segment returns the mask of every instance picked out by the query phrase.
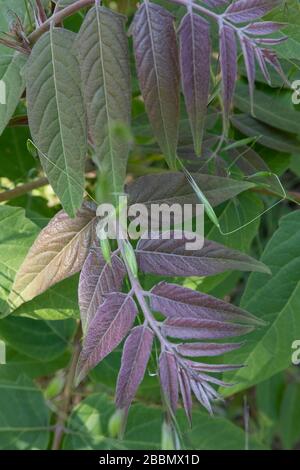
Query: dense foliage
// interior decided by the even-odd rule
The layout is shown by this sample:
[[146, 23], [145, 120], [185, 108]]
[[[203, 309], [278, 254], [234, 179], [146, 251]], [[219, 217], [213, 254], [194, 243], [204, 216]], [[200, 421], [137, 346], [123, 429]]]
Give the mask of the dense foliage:
[[[0, 225], [0, 360], [0, 439], [1, 449], [236, 449], [295, 448], [300, 442], [299, 398], [300, 326], [300, 275], [299, 156], [300, 144], [299, 107], [300, 5], [296, 0], [142, 0], [97, 1], [93, 0], [0, 0], [0, 77], [4, 100], [0, 105]], [[147, 219], [140, 222], [141, 235], [137, 241], [124, 236], [119, 196], [127, 194], [129, 206], [204, 204], [205, 238], [202, 249], [187, 250], [187, 234], [179, 234], [175, 223], [167, 240], [160, 222], [149, 238], [144, 237]], [[101, 236], [113, 213], [100, 217], [96, 206], [110, 203], [117, 215], [114, 240]]]

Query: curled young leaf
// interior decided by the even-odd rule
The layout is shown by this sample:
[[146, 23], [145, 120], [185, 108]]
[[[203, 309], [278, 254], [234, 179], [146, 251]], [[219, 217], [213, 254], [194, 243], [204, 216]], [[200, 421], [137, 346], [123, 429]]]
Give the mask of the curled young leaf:
[[87, 256], [91, 245], [95, 238], [96, 220], [95, 205], [85, 202], [80, 210], [79, 210], [75, 219], [71, 219], [64, 211], [59, 212], [40, 233], [27, 255], [16, 276], [9, 299], [12, 309], [15, 309], [23, 303], [32, 299], [46, 290], [53, 285], [74, 274], [80, 271]]
[[179, 116], [179, 67], [177, 43], [173, 21], [173, 17], [167, 10], [156, 4], [147, 1], [142, 4], [136, 14], [131, 28], [133, 39], [139, 81], [146, 108], [154, 133], [162, 151], [171, 169], [176, 167], [176, 152], [178, 136]]
[[87, 151], [87, 139], [86, 118], [80, 84], [80, 69], [77, 59], [73, 50], [74, 34], [66, 29], [51, 28], [49, 32], [45, 33], [34, 46], [26, 67], [27, 101], [29, 125], [33, 139], [40, 152], [41, 161], [45, 172], [54, 190], [60, 199], [64, 209], [72, 218], [83, 203], [85, 162]]
[[123, 351], [121, 367], [118, 378], [116, 394], [116, 404], [118, 408], [124, 409], [128, 409], [144, 376], [151, 352], [154, 335], [152, 331], [145, 325], [141, 325], [132, 330], [125, 343]]
[[187, 13], [182, 20], [179, 29], [180, 55], [181, 75], [186, 106], [191, 126], [193, 136], [195, 152], [199, 156], [201, 149], [209, 94], [210, 78], [210, 57], [211, 53], [210, 24], [199, 15], [194, 13]]
[[106, 294], [120, 291], [126, 272], [125, 266], [122, 260], [115, 254], [111, 257], [111, 263], [106, 263], [102, 255], [99, 248], [94, 247], [90, 252], [83, 266], [80, 277], [78, 294], [79, 296], [79, 303], [83, 330], [86, 331], [90, 322], [95, 315], [100, 305], [104, 302]]
[[90, 323], [87, 333], [85, 337], [82, 350], [78, 361], [76, 377], [77, 375], [77, 384], [86, 376], [88, 372], [100, 362], [116, 348], [129, 332], [134, 322], [137, 312], [137, 308], [135, 303], [129, 294], [115, 293], [108, 295], [106, 300], [98, 309], [94, 317]]
[[96, 5], [86, 15], [76, 40], [76, 48], [79, 59], [90, 133], [96, 152], [95, 160], [97, 164], [105, 174], [105, 178], [109, 181], [109, 191], [113, 193], [122, 192], [125, 180], [129, 147], [129, 142], [127, 136], [131, 113], [131, 90], [128, 45], [124, 24], [125, 17], [104, 7]]

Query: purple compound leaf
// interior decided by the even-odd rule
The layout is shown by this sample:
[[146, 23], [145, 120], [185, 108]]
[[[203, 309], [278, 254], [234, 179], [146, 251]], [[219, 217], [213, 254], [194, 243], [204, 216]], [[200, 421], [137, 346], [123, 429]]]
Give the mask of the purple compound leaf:
[[78, 293], [81, 319], [84, 332], [86, 331], [90, 322], [94, 317], [100, 305], [105, 301], [105, 294], [121, 291], [123, 281], [126, 274], [126, 269], [122, 260], [115, 254], [112, 255], [111, 260], [111, 264], [107, 263], [102, 256], [100, 248], [95, 247], [90, 252], [84, 264], [80, 277]]
[[227, 25], [221, 22], [219, 31], [220, 51], [220, 61], [222, 77], [223, 110], [225, 130], [227, 129], [229, 115], [234, 93], [237, 75], [237, 47], [234, 29]]
[[222, 355], [228, 352], [238, 349], [243, 346], [246, 342], [236, 343], [214, 343], [196, 342], [191, 343], [184, 343], [176, 345], [176, 349], [182, 356], [195, 357], [209, 357]]
[[174, 18], [168, 11], [156, 4], [147, 1], [142, 4], [135, 16], [131, 29], [133, 38], [137, 69], [141, 90], [152, 127], [159, 145], [166, 158], [170, 168], [175, 168], [179, 121], [179, 86], [180, 78], [177, 43], [174, 25]]
[[178, 374], [178, 378], [180, 391], [182, 398], [182, 400], [186, 415], [190, 424], [192, 423], [192, 408], [193, 402], [192, 404], [191, 386], [189, 378], [186, 373], [184, 369], [181, 368]]
[[[179, 276], [183, 277], [192, 276], [209, 276], [229, 270], [254, 271], [270, 273], [269, 269], [262, 263], [236, 250], [231, 249], [212, 241], [205, 240], [203, 248], [199, 250], [186, 250], [186, 242], [188, 241], [183, 234], [178, 235], [178, 232], [172, 232], [170, 239], [161, 240], [162, 234], [156, 233], [152, 233], [148, 239], [144, 238], [140, 239], [137, 246], [136, 253], [139, 266], [142, 272], [166, 276]], [[180, 238], [176, 239], [176, 233]]]
[[248, 34], [255, 36], [266, 35], [271, 34], [276, 32], [285, 26], [285, 24], [283, 23], [269, 21], [263, 22], [253, 23], [248, 25], [242, 30]]
[[141, 325], [132, 330], [125, 343], [123, 351], [121, 367], [118, 378], [116, 394], [116, 405], [118, 408], [128, 410], [129, 407], [144, 376], [149, 359], [151, 353], [154, 335], [152, 331], [145, 325]]
[[230, 5], [227, 9], [224, 14], [225, 18], [235, 23], [241, 23], [259, 19], [281, 3], [281, 0], [237, 0]]
[[229, 303], [223, 301], [212, 296], [187, 288], [174, 284], [162, 282], [152, 288], [150, 295], [150, 303], [152, 310], [157, 311], [169, 318], [176, 317], [184, 317], [223, 321], [236, 321], [241, 323], [245, 323], [249, 325], [260, 325], [264, 324], [261, 320], [241, 309]]
[[162, 351], [159, 358], [159, 369], [160, 381], [165, 400], [167, 404], [171, 409], [174, 414], [177, 408], [178, 400], [179, 389], [178, 384], [178, 376], [177, 365], [175, 357], [171, 352], [166, 351]]
[[118, 346], [125, 337], [132, 327], [137, 313], [137, 308], [135, 303], [129, 294], [117, 293], [109, 294], [105, 301], [99, 308], [90, 324], [84, 340], [83, 347], [78, 362], [76, 375], [78, 384], [86, 376], [89, 371], [99, 363]]
[[195, 152], [199, 156], [201, 149], [209, 94], [210, 80], [210, 64], [211, 52], [210, 29], [209, 23], [197, 14], [191, 13], [187, 13], [182, 20], [179, 29], [180, 55], [181, 74], [184, 96], [193, 136]]
[[240, 35], [239, 37], [243, 55], [247, 74], [249, 88], [249, 92], [251, 107], [251, 113], [253, 114], [254, 93], [255, 73], [255, 44], [251, 43], [253, 42], [243, 35]]
[[243, 335], [253, 331], [253, 327], [232, 323], [203, 319], [176, 317], [172, 317], [163, 322], [161, 330], [163, 335], [175, 338], [188, 340], [193, 339], [219, 339]]

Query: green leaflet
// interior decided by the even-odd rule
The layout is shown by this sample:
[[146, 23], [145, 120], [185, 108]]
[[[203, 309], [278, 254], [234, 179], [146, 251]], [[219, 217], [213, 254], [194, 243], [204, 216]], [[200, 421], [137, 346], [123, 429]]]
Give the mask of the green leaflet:
[[[6, 104], [0, 104], [0, 136], [7, 125], [15, 110], [22, 94], [25, 88], [25, 82], [22, 76], [22, 69], [27, 60], [27, 56], [1, 45], [0, 46], [0, 80], [4, 80], [6, 91]], [[25, 5], [24, 1], [16, 0], [0, 0], [0, 8], [1, 12], [0, 19], [0, 32], [5, 31], [6, 33], [9, 29], [9, 25], [14, 18], [14, 14], [12, 12], [16, 13], [23, 22], [25, 15]]]
[[293, 383], [289, 384], [284, 394], [280, 412], [280, 433], [285, 449], [291, 449], [299, 442], [300, 438], [300, 409], [299, 405], [300, 395], [300, 387], [299, 383]]
[[272, 276], [257, 274], [251, 274], [241, 303], [242, 307], [266, 321], [268, 325], [252, 334], [249, 343], [239, 352], [228, 354], [228, 360], [246, 363], [247, 367], [234, 374], [231, 380], [239, 384], [224, 393], [231, 394], [260, 382], [289, 367], [292, 360], [292, 343], [300, 337], [300, 319], [299, 315], [300, 299], [300, 212], [296, 211], [281, 219], [280, 225], [267, 246], [261, 260], [269, 266], [272, 272]]
[[271, 149], [278, 151], [290, 153], [296, 152], [298, 153], [300, 149], [300, 142], [297, 136], [274, 128], [255, 119], [249, 115], [245, 114], [237, 114], [230, 119], [234, 127], [244, 134], [250, 136], [260, 135], [259, 143]]
[[75, 321], [71, 320], [59, 321], [38, 321], [27, 318], [18, 318], [10, 315], [9, 317], [1, 320], [0, 325], [0, 338], [11, 347], [18, 352], [36, 360], [47, 362], [59, 357], [68, 349], [70, 340], [72, 339], [76, 325]]
[[32, 171], [36, 166], [36, 161], [28, 151], [26, 147], [26, 142], [29, 137], [29, 132], [28, 127], [8, 127], [0, 137], [1, 161], [0, 176], [8, 178], [13, 181], [19, 181], [17, 180], [26, 181], [30, 175], [34, 175]]
[[6, 364], [1, 366], [0, 371], [0, 381], [4, 379], [9, 380], [16, 380], [19, 376], [26, 375], [32, 379], [47, 375], [50, 375], [68, 366], [70, 359], [70, 355], [69, 351], [66, 351], [59, 356], [49, 361], [44, 361], [40, 358], [36, 359], [18, 352], [6, 344]]
[[8, 307], [6, 300], [10, 291], [16, 273], [25, 257], [28, 250], [38, 233], [38, 228], [35, 224], [25, 217], [25, 210], [23, 209], [2, 205], [0, 208], [0, 316], [7, 311]]
[[42, 36], [34, 46], [26, 68], [28, 115], [31, 132], [35, 143], [41, 151], [40, 156], [43, 167], [53, 188], [69, 216], [74, 217], [83, 201], [85, 160], [87, 151], [87, 140], [86, 119], [80, 85], [80, 69], [73, 50], [74, 34], [69, 31], [55, 28]]
[[22, 74], [22, 70], [27, 61], [27, 56], [26, 56], [18, 52], [13, 53], [12, 49], [0, 57], [0, 80], [3, 80], [5, 84], [6, 94], [6, 104], [0, 104], [0, 135], [2, 134], [14, 112], [25, 88], [25, 82]]
[[[289, 90], [283, 90], [279, 93], [271, 89], [256, 89], [254, 95], [254, 112], [256, 119], [268, 125], [280, 130], [280, 134], [284, 131], [296, 134], [299, 134], [300, 130], [299, 118], [300, 118], [299, 108], [294, 105], [292, 101], [292, 92]], [[248, 88], [246, 83], [239, 81], [236, 89], [235, 98], [234, 98], [236, 107], [241, 111], [245, 113], [249, 112], [250, 103], [248, 95]]]
[[0, 401], [5, 406], [1, 406], [0, 421], [0, 449], [11, 450], [42, 450], [47, 448], [50, 435], [49, 431], [50, 419], [50, 414], [42, 393], [28, 377], [22, 376], [15, 380], [10, 380], [0, 379]]
[[124, 26], [125, 17], [111, 11], [103, 7], [95, 6], [87, 14], [77, 37], [76, 46], [81, 69], [82, 83], [84, 83], [84, 95], [88, 118], [90, 134], [95, 148], [95, 161], [108, 181], [108, 192], [113, 193], [122, 193], [126, 172], [129, 148], [128, 133], [131, 111], [131, 95], [130, 72], [128, 48], [128, 43]]

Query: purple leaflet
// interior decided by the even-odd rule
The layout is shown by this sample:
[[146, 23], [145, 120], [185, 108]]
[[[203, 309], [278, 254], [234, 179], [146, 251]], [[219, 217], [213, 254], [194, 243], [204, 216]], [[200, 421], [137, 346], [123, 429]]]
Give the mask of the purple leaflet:
[[280, 63], [275, 52], [269, 49], [261, 49], [262, 56], [264, 57], [265, 61], [269, 63], [276, 71], [281, 77], [284, 81], [286, 83], [289, 85], [288, 79], [286, 77], [283, 71]]
[[235, 88], [237, 73], [237, 47], [234, 29], [227, 25], [220, 23], [219, 38], [220, 36], [220, 61], [222, 77], [223, 108], [225, 129], [227, 128], [230, 109], [233, 98]]
[[197, 14], [191, 13], [187, 13], [182, 20], [179, 29], [180, 55], [181, 75], [186, 106], [191, 126], [196, 154], [200, 155], [209, 94], [210, 78], [210, 59], [211, 53], [210, 26], [208, 22], [203, 19]]
[[259, 38], [255, 40], [256, 44], [262, 45], [260, 44], [272, 46], [280, 44], [283, 42], [285, 42], [287, 40], [287, 36], [283, 36], [279, 38]]
[[85, 337], [82, 350], [78, 361], [76, 377], [78, 383], [86, 376], [88, 372], [100, 362], [119, 345], [133, 325], [137, 312], [137, 308], [135, 303], [129, 294], [116, 293], [108, 295], [105, 301], [98, 309], [93, 319], [90, 323], [87, 333]]
[[250, 324], [263, 324], [260, 320], [247, 312], [231, 304], [216, 298], [200, 292], [174, 284], [170, 284], [165, 282], [161, 282], [152, 289], [150, 295], [150, 302], [152, 310], [158, 311], [169, 318], [176, 317], [184, 317], [213, 320], [230, 321], [235, 321]]
[[238, 349], [243, 346], [244, 343], [213, 343], [196, 342], [192, 343], [186, 343], [178, 344], [176, 347], [177, 350], [181, 355], [191, 357], [208, 357], [222, 355], [228, 352]]
[[241, 34], [239, 37], [243, 54], [247, 75], [249, 87], [249, 92], [251, 107], [251, 111], [253, 115], [253, 103], [254, 93], [255, 71], [255, 45], [248, 38]]
[[[269, 269], [262, 263], [238, 251], [231, 249], [212, 241], [205, 240], [202, 250], [186, 250], [185, 247], [187, 240], [182, 234], [178, 235], [178, 232], [173, 232], [170, 239], [164, 240], [161, 239], [162, 235], [158, 233], [151, 233], [149, 239], [140, 239], [136, 251], [137, 258], [141, 271], [148, 273], [167, 276], [208, 276], [223, 272], [227, 270], [257, 271], [259, 272], [270, 273]], [[181, 237], [180, 239], [175, 239], [176, 234]]]
[[132, 330], [125, 343], [123, 351], [121, 367], [118, 378], [116, 394], [116, 404], [118, 408], [127, 410], [129, 407], [144, 376], [151, 352], [154, 334], [145, 324], [141, 326], [138, 326]]
[[171, 169], [175, 167], [179, 120], [179, 86], [180, 78], [177, 43], [174, 25], [174, 18], [168, 11], [156, 4], [147, 1], [143, 3], [136, 14], [131, 28], [133, 39], [139, 81], [147, 112], [155, 135], [159, 145], [166, 158]]
[[281, 0], [237, 0], [229, 6], [224, 14], [225, 18], [235, 23], [241, 23], [251, 21], [260, 18], [277, 6], [281, 3]]
[[[213, 372], [219, 373], [217, 372], [233, 371], [237, 369], [239, 369], [243, 367], [243, 365], [239, 364], [204, 364], [197, 362], [187, 361], [187, 365], [188, 363], [190, 367], [196, 371]], [[212, 383], [216, 383], [217, 385], [216, 379], [212, 377], [209, 377], [209, 379]], [[210, 379], [214, 379], [214, 381], [212, 380]]]
[[[175, 203], [184, 204], [188, 203], [193, 204], [197, 203], [198, 199], [183, 173], [179, 172], [170, 172], [166, 173], [150, 174], [141, 177], [128, 186], [127, 190], [129, 195], [131, 205], [137, 203], [142, 203], [148, 206], [151, 204], [160, 204], [164, 203], [170, 205]], [[210, 203], [213, 207], [233, 197], [249, 188], [245, 182], [223, 177], [213, 176], [205, 174], [201, 174], [194, 172], [192, 176]], [[197, 162], [201, 159], [197, 158]]]
[[180, 391], [182, 398], [183, 405], [189, 422], [191, 424], [192, 419], [191, 415], [192, 409], [192, 402], [191, 387], [189, 379], [184, 369], [180, 369], [178, 376]]
[[88, 327], [88, 325], [95, 315], [99, 307], [103, 302], [105, 300], [104, 295], [110, 293], [120, 291], [126, 273], [126, 269], [122, 260], [115, 254], [111, 256], [111, 265], [105, 262], [100, 250], [95, 247], [90, 252], [86, 260], [80, 275], [79, 288], [78, 294], [82, 325], [85, 332]]
[[253, 331], [253, 327], [232, 323], [203, 319], [176, 317], [172, 317], [163, 322], [161, 330], [163, 335], [175, 338], [185, 339], [219, 339], [241, 335], [247, 334]]
[[162, 351], [159, 358], [159, 369], [160, 379], [161, 385], [165, 400], [170, 407], [174, 414], [175, 410], [176, 412], [178, 401], [178, 376], [177, 365], [175, 357], [173, 354], [167, 351]]
[[268, 71], [266, 63], [262, 49], [258, 48], [255, 48], [255, 55], [260, 68], [265, 79], [270, 86], [271, 84], [271, 82], [270, 75]]
[[266, 21], [267, 22], [263, 22], [253, 23], [248, 25], [242, 30], [248, 34], [256, 36], [265, 35], [271, 34], [276, 32], [283, 27], [284, 27], [284, 23], [280, 23], [276, 22]]
[[212, 409], [211, 407], [209, 398], [207, 394], [203, 388], [200, 382], [193, 379], [191, 379], [190, 382], [192, 390], [196, 397], [199, 402], [208, 410], [211, 415], [212, 413]]

